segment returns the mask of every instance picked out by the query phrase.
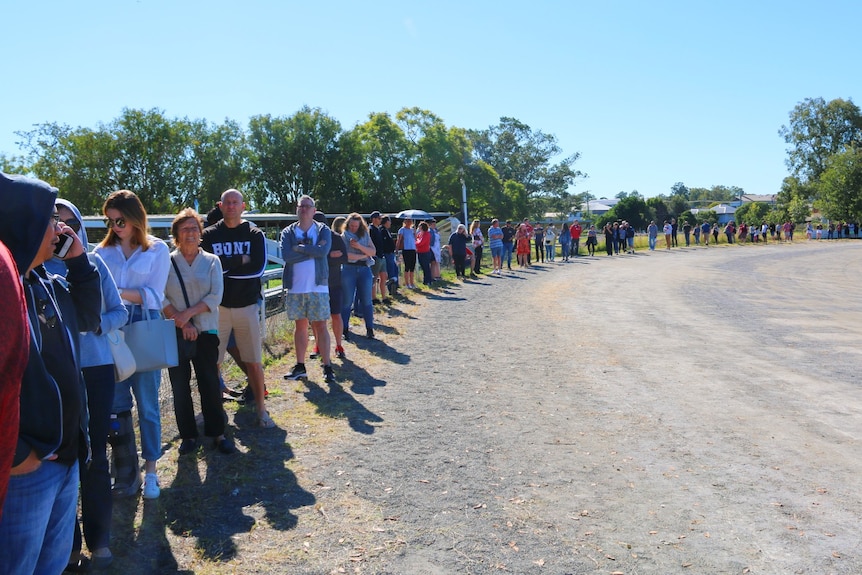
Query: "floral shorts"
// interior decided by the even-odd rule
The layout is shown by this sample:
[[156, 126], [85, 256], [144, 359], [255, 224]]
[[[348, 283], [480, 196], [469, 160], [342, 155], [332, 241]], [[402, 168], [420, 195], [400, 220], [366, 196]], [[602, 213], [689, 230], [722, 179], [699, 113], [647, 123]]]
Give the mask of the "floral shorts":
[[329, 294], [325, 292], [305, 293], [293, 293], [289, 292], [286, 294], [285, 307], [287, 316], [289, 320], [307, 319], [310, 321], [325, 321], [329, 319], [330, 315], [330, 309]]

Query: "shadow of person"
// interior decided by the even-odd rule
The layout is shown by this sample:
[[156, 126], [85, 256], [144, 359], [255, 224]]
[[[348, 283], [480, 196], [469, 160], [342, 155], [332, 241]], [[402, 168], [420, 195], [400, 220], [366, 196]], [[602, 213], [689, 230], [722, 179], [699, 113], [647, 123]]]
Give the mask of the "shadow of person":
[[[219, 454], [206, 440], [203, 455], [179, 457], [177, 475], [170, 487], [163, 490], [161, 498], [167, 510], [164, 524], [178, 537], [196, 537], [195, 546], [206, 559], [213, 561], [226, 562], [236, 557], [238, 551], [233, 536], [248, 533], [266, 523], [273, 529], [286, 531], [295, 528], [298, 520], [291, 510], [315, 504], [316, 497], [298, 485], [295, 474], [286, 468], [285, 462], [293, 458], [293, 452], [286, 440], [286, 432], [280, 428], [256, 429], [252, 427], [255, 418], [254, 409], [245, 409], [236, 414], [236, 419], [242, 424], [234, 433], [234, 440], [248, 450], [230, 455]], [[206, 481], [200, 482], [200, 456], [206, 464]]]
[[365, 434], [373, 434], [375, 429], [371, 422], [379, 423], [384, 420], [378, 415], [370, 411], [350, 394], [346, 392], [342, 386], [337, 383], [329, 384], [329, 393], [313, 382], [307, 380], [305, 384], [308, 389], [304, 394], [307, 400], [315, 406], [318, 414], [333, 418], [346, 419], [349, 425], [354, 431]]
[[356, 347], [390, 362], [400, 365], [406, 365], [410, 360], [410, 356], [397, 350], [380, 339], [370, 339], [352, 334], [351, 341]]

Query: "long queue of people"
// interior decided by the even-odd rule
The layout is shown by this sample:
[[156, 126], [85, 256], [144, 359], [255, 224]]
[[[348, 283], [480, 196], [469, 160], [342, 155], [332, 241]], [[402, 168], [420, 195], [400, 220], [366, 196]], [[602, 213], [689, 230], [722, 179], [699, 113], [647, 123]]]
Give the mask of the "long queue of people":
[[[227, 430], [219, 368], [229, 352], [247, 375], [255, 417], [252, 425], [265, 429], [276, 426], [266, 409], [262, 357], [261, 278], [268, 262], [264, 232], [242, 217], [246, 205], [239, 190], [226, 190], [218, 203], [220, 217], [205, 227], [202, 217], [190, 207], [179, 212], [172, 221], [173, 250], [162, 240], [148, 233], [147, 214], [138, 196], [124, 189], [108, 195], [102, 207], [107, 233], [91, 253], [87, 253], [88, 239], [80, 210], [44, 181], [0, 173], [0, 291], [5, 302], [0, 315], [0, 427], [0, 573], [69, 573], [108, 568], [114, 558], [110, 549], [113, 498], [142, 494], [146, 500], [161, 496], [158, 462], [163, 455], [159, 392], [162, 370], [138, 370], [118, 382], [111, 342], [121, 328], [163, 317], [173, 321], [178, 353], [177, 365], [168, 368], [182, 456], [197, 452], [202, 446], [192, 398], [192, 369], [200, 397], [204, 437], [210, 438], [212, 450], [229, 456], [237, 449]], [[363, 217], [356, 213], [333, 223], [334, 232], [318, 219], [313, 199], [303, 195], [297, 204], [297, 222], [282, 230], [286, 314], [296, 322], [295, 343], [298, 364], [286, 378], [303, 377], [309, 326], [315, 331], [326, 382], [336, 382], [330, 361], [326, 321], [344, 318], [343, 329], [336, 330], [336, 354], [344, 356], [340, 338], [350, 339], [347, 320], [355, 298], [361, 299], [367, 337], [374, 338], [370, 277], [378, 260]], [[329, 294], [329, 272], [337, 267], [340, 289]], [[143, 467], [140, 462], [132, 409], [136, 409]], [[90, 555], [80, 553], [85, 541]], [[76, 515], [80, 496], [81, 516]]]

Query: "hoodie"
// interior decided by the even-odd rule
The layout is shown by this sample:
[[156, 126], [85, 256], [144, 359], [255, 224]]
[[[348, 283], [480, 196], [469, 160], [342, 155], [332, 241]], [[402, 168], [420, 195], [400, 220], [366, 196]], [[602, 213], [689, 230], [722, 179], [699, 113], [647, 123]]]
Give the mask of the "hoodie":
[[[121, 299], [113, 276], [102, 258], [97, 254], [90, 252], [87, 257], [99, 272], [101, 288], [101, 317], [99, 330], [91, 332], [81, 332], [80, 337], [80, 364], [82, 368], [113, 364], [113, 358], [107, 338], [107, 334], [122, 327], [127, 322], [128, 312]], [[88, 246], [88, 239], [82, 216], [77, 207], [69, 201], [62, 199], [56, 199], [56, 205], [65, 207], [71, 211], [81, 224], [80, 228], [77, 234], [86, 250]], [[67, 274], [67, 268], [64, 260], [55, 257], [44, 264], [48, 271], [64, 278]]]
[[85, 254], [66, 260], [68, 270], [65, 282], [40, 265], [27, 272], [38, 252], [54, 211], [57, 190], [42, 181], [20, 176], [10, 176], [0, 172], [0, 239], [10, 250], [20, 271], [24, 272], [23, 285], [30, 332], [29, 357], [21, 384], [19, 434], [13, 464], [18, 465], [33, 451], [41, 460], [55, 456], [58, 462], [71, 465], [76, 458], [87, 459], [88, 453], [86, 395], [78, 361], [79, 331], [91, 331], [99, 328], [100, 310], [99, 274]]

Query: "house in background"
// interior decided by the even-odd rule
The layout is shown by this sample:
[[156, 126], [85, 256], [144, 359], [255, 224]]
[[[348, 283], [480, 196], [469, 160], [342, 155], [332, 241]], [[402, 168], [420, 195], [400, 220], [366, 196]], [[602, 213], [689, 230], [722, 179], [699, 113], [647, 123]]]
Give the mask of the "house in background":
[[776, 205], [778, 194], [743, 194], [729, 204], [735, 208], [739, 207], [745, 203], [752, 202], [765, 203], [772, 207]]
[[708, 209], [699, 209], [695, 208], [690, 210], [693, 215], [703, 211], [713, 211], [717, 216], [717, 221], [720, 225], [724, 225], [734, 219], [734, 215], [736, 208], [731, 205], [725, 204], [720, 204]]

